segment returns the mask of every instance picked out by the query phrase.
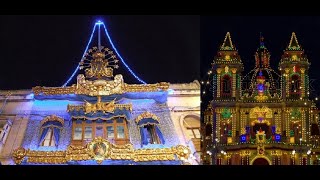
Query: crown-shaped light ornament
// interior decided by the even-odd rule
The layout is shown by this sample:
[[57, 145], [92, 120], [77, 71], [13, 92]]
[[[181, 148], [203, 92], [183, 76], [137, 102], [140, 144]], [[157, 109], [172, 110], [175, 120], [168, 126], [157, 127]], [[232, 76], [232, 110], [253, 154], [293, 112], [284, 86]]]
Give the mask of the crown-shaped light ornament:
[[93, 78], [100, 79], [105, 77], [108, 78], [113, 77], [113, 68], [117, 69], [119, 67], [117, 63], [120, 61], [116, 59], [116, 55], [114, 55], [113, 51], [108, 48], [104, 48], [103, 46], [100, 46], [100, 48], [94, 46], [91, 50], [90, 48], [80, 63], [80, 69], [85, 69], [85, 74], [87, 78]]

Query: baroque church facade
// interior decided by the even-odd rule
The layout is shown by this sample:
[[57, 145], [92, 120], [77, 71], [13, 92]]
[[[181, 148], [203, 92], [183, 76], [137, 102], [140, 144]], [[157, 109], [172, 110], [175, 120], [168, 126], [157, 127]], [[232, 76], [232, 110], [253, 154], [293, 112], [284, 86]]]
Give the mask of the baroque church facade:
[[244, 67], [240, 56], [231, 39], [230, 33], [228, 32], [214, 59], [212, 64], [213, 82], [213, 99], [208, 107], [204, 112], [203, 139], [203, 160], [204, 164], [226, 165], [308, 165], [319, 163], [319, 112], [313, 100], [309, 98], [310, 91], [309, 76], [310, 61], [309, 61], [297, 39], [295, 33], [292, 33], [290, 41], [279, 62], [278, 70], [273, 70], [270, 66], [270, 54], [261, 36], [259, 47], [254, 55], [255, 67], [247, 75], [243, 75]]

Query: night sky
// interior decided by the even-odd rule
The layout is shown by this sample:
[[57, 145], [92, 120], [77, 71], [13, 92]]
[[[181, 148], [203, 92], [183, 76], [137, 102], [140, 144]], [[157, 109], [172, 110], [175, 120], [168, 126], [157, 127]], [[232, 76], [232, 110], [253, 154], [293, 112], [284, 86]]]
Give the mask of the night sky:
[[[310, 17], [306, 16], [296, 17], [292, 16], [288, 17], [284, 16], [279, 17], [275, 16], [265, 17], [258, 16], [216, 17], [206, 17], [202, 16], [201, 19], [201, 66], [201, 79], [206, 81], [207, 79], [206, 73], [210, 70], [213, 59], [217, 52], [219, 47], [223, 42], [225, 36], [228, 31], [231, 33], [231, 38], [237, 49], [244, 65], [244, 75], [254, 68], [254, 58], [253, 56], [259, 45], [260, 31], [264, 38], [265, 45], [271, 54], [270, 64], [273, 69], [277, 71], [279, 62], [284, 49], [288, 46], [292, 32], [295, 32], [299, 43], [305, 51], [311, 65], [309, 74], [313, 90], [310, 91], [310, 96], [313, 98], [320, 95], [320, 70], [319, 72], [320, 64], [320, 45], [320, 17]], [[202, 107], [206, 107], [207, 102], [212, 99], [212, 92], [208, 92], [209, 87], [205, 96], [202, 96]]]
[[[148, 83], [154, 83], [163, 81], [173, 83], [184, 83], [199, 79], [200, 71], [199, 55], [200, 51], [200, 20], [199, 16], [0, 16], [0, 50], [1, 54], [0, 89], [30, 89], [35, 86], [46, 86], [59, 87], [69, 78], [79, 62], [89, 39], [93, 26], [98, 19], [104, 21], [110, 34], [114, 44], [130, 68], [142, 79]], [[116, 74], [123, 74], [125, 83], [138, 83], [125, 68], [123, 64], [119, 62], [120, 68], [113, 73]], [[103, 33], [102, 37], [103, 45], [111, 47], [107, 42], [106, 36]], [[97, 33], [91, 46], [97, 45]], [[76, 75], [70, 85], [76, 82]]]

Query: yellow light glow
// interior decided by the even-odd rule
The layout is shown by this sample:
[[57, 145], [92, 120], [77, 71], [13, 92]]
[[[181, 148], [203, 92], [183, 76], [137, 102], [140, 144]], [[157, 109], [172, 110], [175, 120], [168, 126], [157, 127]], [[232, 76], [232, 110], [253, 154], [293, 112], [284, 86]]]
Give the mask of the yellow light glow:
[[297, 60], [298, 59], [297, 55], [292, 55], [292, 60]]

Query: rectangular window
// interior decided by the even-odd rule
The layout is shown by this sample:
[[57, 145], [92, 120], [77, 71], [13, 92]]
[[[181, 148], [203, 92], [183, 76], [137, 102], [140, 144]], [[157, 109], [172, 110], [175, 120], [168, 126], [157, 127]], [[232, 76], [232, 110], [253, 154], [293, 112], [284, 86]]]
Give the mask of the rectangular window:
[[110, 139], [114, 138], [114, 130], [113, 126], [107, 126], [107, 138]]
[[85, 133], [84, 138], [87, 139], [92, 139], [92, 127], [85, 127]]
[[103, 133], [104, 135], [103, 131], [103, 127], [101, 126], [97, 126], [96, 129], [95, 133], [95, 137], [100, 137], [104, 138]]
[[76, 140], [82, 140], [82, 127], [75, 127], [74, 134], [74, 135], [73, 139]]
[[125, 138], [124, 130], [124, 126], [117, 126], [117, 138]]

